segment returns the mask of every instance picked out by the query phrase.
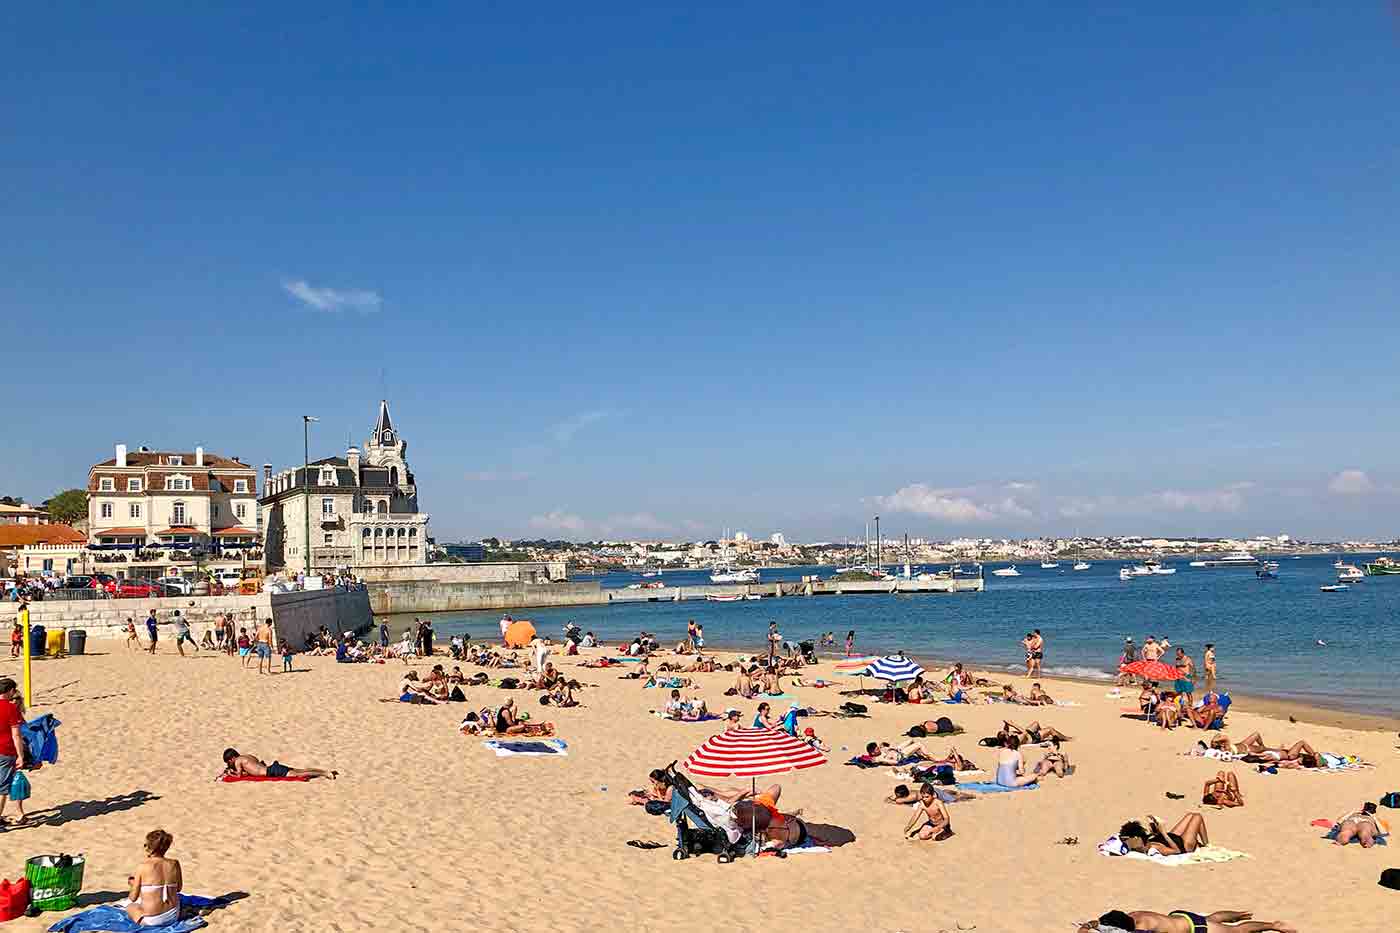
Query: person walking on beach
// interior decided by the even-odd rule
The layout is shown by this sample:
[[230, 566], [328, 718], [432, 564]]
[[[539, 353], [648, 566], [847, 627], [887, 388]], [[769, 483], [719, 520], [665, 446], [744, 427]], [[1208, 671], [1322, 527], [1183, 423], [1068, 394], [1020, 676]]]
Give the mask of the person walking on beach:
[[691, 651], [695, 650], [696, 632], [696, 623], [694, 619], [689, 619], [687, 627], [686, 650]]
[[1216, 657], [1214, 643], [1208, 643], [1204, 646], [1203, 661], [1203, 671], [1205, 683], [1205, 689], [1207, 693], [1214, 693], [1216, 684]]
[[20, 729], [23, 719], [17, 695], [17, 684], [12, 678], [0, 678], [0, 826], [4, 826], [3, 813], [9, 798], [11, 785], [16, 769], [24, 768], [26, 748]]
[[848, 630], [848, 631], [845, 641], [845, 657], [852, 657], [854, 653], [855, 637], [855, 630]]
[[782, 641], [782, 637], [778, 629], [778, 624], [775, 620], [769, 623], [769, 629], [767, 638], [768, 642], [768, 663], [770, 667]]
[[255, 638], [255, 648], [258, 658], [258, 673], [264, 673], [264, 664], [266, 664], [266, 673], [270, 675], [274, 673], [272, 665], [272, 654], [274, 645], [272, 620], [269, 616], [258, 629]]
[[1045, 640], [1039, 629], [1035, 629], [1031, 635], [1030, 644], [1033, 668], [1032, 676], [1040, 676], [1042, 671], [1042, 665], [1044, 654]]
[[149, 647], [148, 651], [153, 655], [156, 653], [158, 640], [158, 633], [157, 629], [158, 623], [154, 609], [150, 609], [145, 623], [149, 640]]
[[379, 625], [379, 641], [381, 649], [388, 649], [390, 640], [389, 628], [386, 620], [382, 619]]
[[139, 638], [133, 616], [128, 618], [125, 625], [126, 639], [126, 646], [128, 651], [141, 649]]
[[1033, 676], [1033, 661], [1032, 634], [1028, 632], [1022, 639], [1022, 643], [1025, 654], [1025, 665], [1026, 669], [1025, 673], [1027, 677]]

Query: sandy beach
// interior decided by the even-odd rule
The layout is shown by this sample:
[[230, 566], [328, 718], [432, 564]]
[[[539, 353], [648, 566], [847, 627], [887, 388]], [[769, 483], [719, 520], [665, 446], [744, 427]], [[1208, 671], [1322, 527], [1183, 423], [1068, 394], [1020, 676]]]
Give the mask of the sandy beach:
[[[847, 830], [855, 840], [828, 853], [719, 863], [711, 856], [672, 861], [673, 827], [627, 802], [627, 790], [645, 786], [647, 771], [684, 757], [722, 724], [666, 722], [650, 713], [666, 696], [608, 670], [576, 669], [577, 661], [610, 653], [599, 649], [555, 662], [585, 684], [581, 709], [544, 709], [534, 693], [470, 687], [467, 703], [427, 707], [377, 701], [395, 694], [403, 663], [338, 665], [330, 658], [296, 657], [295, 673], [264, 677], [226, 657], [129, 654], [119, 642], [96, 642], [86, 657], [35, 661], [36, 713], [53, 712], [60, 720], [61, 762], [32, 774], [31, 824], [0, 833], [0, 877], [16, 878], [31, 854], [82, 851], [88, 860], [85, 890], [90, 903], [115, 900], [141, 858], [141, 839], [157, 826], [172, 831], [188, 894], [248, 894], [210, 918], [210, 929], [309, 931], [387, 930], [810, 929], [1056, 931], [1109, 909], [1242, 909], [1307, 930], [1381, 930], [1399, 895], [1375, 884], [1382, 869], [1400, 863], [1393, 848], [1336, 848], [1309, 821], [1336, 817], [1400, 786], [1395, 724], [1321, 711], [1237, 702], [1226, 731], [1237, 739], [1257, 729], [1270, 744], [1305, 739], [1320, 750], [1357, 754], [1377, 768], [1333, 775], [1288, 772], [1266, 776], [1234, 763], [1248, 805], [1236, 810], [1203, 809], [1212, 841], [1251, 857], [1219, 864], [1170, 867], [1100, 855], [1094, 847], [1126, 820], [1153, 813], [1168, 824], [1199, 804], [1201, 784], [1220, 767], [1215, 761], [1181, 756], [1202, 734], [1190, 728], [1167, 732], [1124, 717], [1136, 693], [1113, 699], [1104, 685], [1042, 679], [1052, 696], [1079, 705], [1032, 709], [1002, 705], [891, 706], [871, 703], [869, 719], [805, 718], [832, 749], [828, 765], [782, 777], [784, 808], [800, 808], [808, 822]], [[897, 740], [913, 722], [948, 714], [967, 734], [925, 743], [935, 753], [953, 745], [991, 773], [995, 752], [976, 745], [1005, 719], [1047, 723], [1070, 735], [1075, 774], [1038, 789], [951, 804], [954, 837], [938, 844], [902, 841], [908, 810], [882, 802], [897, 782], [888, 772], [842, 766], [870, 740]], [[569, 744], [564, 758], [499, 758], [456, 728], [467, 709], [497, 704], [509, 694]], [[340, 780], [276, 784], [216, 784], [221, 751], [228, 746], [292, 765], [337, 769]], [[725, 708], [733, 674], [691, 675], [713, 711]], [[805, 704], [832, 711], [844, 700], [836, 689], [789, 688]], [[10, 923], [16, 931], [45, 930], [59, 915]], [[665, 844], [651, 851], [625, 845], [636, 838]], [[18, 677], [19, 662], [5, 659], [0, 675]], [[803, 676], [833, 676], [829, 659]], [[738, 701], [747, 724], [757, 702]]]

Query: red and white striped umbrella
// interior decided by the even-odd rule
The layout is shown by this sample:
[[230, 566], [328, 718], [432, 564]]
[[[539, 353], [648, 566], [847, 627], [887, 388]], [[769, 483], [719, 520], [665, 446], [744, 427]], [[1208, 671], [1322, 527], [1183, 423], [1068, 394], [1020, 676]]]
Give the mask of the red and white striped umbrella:
[[711, 777], [757, 777], [807, 769], [826, 763], [827, 759], [818, 749], [780, 730], [767, 728], [738, 728], [722, 732], [708, 739], [686, 759], [684, 767], [693, 774]]

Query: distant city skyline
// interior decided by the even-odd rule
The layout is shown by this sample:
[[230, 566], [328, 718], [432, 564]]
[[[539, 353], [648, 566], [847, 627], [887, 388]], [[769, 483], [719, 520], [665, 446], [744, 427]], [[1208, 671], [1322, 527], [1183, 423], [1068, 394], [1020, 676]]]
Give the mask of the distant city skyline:
[[1400, 189], [1394, 183], [1400, 126], [1390, 117], [1400, 36], [1390, 5], [1194, 9], [1152, 6], [1109, 17], [1096, 8], [939, 8], [895, 1], [879, 11], [783, 4], [690, 10], [594, 5], [584, 17], [538, 9], [352, 10], [311, 6], [180, 10], [23, 8], [10, 14], [0, 304], [7, 329], [10, 449], [0, 461], [0, 492], [38, 501], [82, 481], [115, 444], [212, 451], [282, 470], [302, 462], [302, 414], [312, 414], [312, 459], [362, 441], [380, 397], [391, 401], [436, 538], [717, 537], [725, 527], [797, 541], [857, 539], [874, 513], [887, 533], [933, 538], [1113, 534], [1391, 538], [1400, 533], [1400, 440], [1388, 425], [1399, 408]]

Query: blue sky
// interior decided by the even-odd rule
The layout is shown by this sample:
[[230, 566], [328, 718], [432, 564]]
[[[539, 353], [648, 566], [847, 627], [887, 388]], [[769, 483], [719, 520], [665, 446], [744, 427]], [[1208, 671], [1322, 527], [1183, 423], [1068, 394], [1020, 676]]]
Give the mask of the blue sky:
[[381, 394], [390, 398], [438, 536], [713, 536], [725, 527], [811, 539], [855, 536], [877, 511], [889, 532], [941, 536], [1072, 532], [1397, 534], [1400, 296], [1400, 126], [1395, 115], [1400, 28], [1385, 2], [1348, 4], [981, 5], [975, 10], [929, 4], [554, 5], [249, 5], [215, 12], [174, 4], [93, 10], [70, 3], [0, 13], [0, 53], [7, 60], [0, 170], [0, 317], [6, 322], [11, 449], [0, 462], [0, 490], [37, 499], [74, 484], [117, 443], [208, 449], [282, 467], [300, 458], [300, 414], [316, 414], [315, 454], [364, 439]]

